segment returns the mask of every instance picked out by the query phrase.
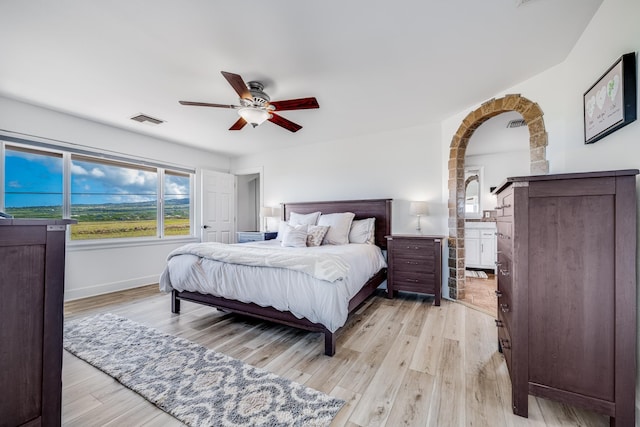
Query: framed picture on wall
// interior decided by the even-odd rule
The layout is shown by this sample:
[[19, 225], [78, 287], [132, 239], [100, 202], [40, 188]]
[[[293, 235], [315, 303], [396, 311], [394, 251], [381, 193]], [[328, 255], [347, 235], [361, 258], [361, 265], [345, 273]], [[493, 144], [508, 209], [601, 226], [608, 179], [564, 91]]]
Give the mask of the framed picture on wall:
[[622, 55], [583, 95], [585, 144], [593, 143], [619, 129], [636, 120], [637, 116], [636, 67], [636, 56], [634, 52]]

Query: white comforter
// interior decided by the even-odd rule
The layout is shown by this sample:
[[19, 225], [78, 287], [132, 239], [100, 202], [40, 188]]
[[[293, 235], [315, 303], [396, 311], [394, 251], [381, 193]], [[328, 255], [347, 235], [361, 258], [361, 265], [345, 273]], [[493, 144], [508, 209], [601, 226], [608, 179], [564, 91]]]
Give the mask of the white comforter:
[[[160, 290], [167, 293], [172, 290], [197, 292], [265, 306], [270, 306], [282, 311], [289, 311], [299, 318], [303, 317], [313, 322], [322, 324], [333, 333], [347, 321], [349, 301], [374, 274], [387, 265], [379, 247], [366, 244], [328, 245], [306, 248], [282, 248], [279, 241], [271, 241], [226, 245], [234, 252], [243, 247], [249, 252], [262, 253], [267, 247], [279, 260], [288, 257], [301, 261], [306, 253], [316, 260], [320, 254], [332, 258], [338, 257], [345, 266], [344, 274], [332, 281], [318, 279], [308, 272], [279, 266], [262, 266], [263, 261], [252, 261], [253, 265], [222, 262], [205, 257], [209, 251], [204, 247], [197, 248], [198, 256], [191, 253], [183, 246], [172, 253], [160, 278]], [[240, 258], [233, 258], [238, 263]]]

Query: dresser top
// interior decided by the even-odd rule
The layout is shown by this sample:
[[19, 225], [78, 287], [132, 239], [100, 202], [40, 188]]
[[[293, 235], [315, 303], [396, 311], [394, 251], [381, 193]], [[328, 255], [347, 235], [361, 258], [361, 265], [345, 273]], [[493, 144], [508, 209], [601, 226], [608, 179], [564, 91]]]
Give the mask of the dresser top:
[[634, 175], [638, 175], [640, 172], [638, 169], [628, 169], [624, 170], [603, 171], [591, 172], [570, 173], [526, 176], [511, 177], [507, 178], [499, 185], [495, 189], [491, 194], [498, 194], [514, 182], [530, 182], [539, 181], [562, 180], [575, 179], [594, 178], [613, 177]]
[[77, 220], [65, 219], [18, 219], [14, 218], [12, 219], [0, 219], [0, 226], [9, 226], [13, 225], [20, 226], [30, 225], [28, 226], [37, 225], [44, 225], [42, 226], [51, 225], [62, 225], [77, 224]]

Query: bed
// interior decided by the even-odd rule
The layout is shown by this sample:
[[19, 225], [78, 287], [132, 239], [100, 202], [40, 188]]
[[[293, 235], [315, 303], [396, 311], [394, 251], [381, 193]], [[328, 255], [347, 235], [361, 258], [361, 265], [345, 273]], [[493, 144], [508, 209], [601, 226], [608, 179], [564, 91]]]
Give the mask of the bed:
[[[231, 256], [240, 251], [261, 253], [271, 246], [280, 246], [280, 242], [272, 241], [228, 245], [214, 244], [207, 247], [197, 243], [194, 248], [180, 248], [172, 253], [161, 276], [160, 287], [162, 291], [171, 293], [171, 311], [179, 314], [181, 300], [203, 304], [222, 310], [324, 334], [325, 342], [324, 354], [334, 356], [336, 349], [336, 335], [344, 324], [349, 314], [358, 308], [386, 279], [386, 262], [378, 264], [373, 260], [386, 248], [385, 236], [391, 233], [391, 199], [282, 203], [282, 220], [289, 221], [292, 214], [304, 216], [319, 211], [324, 215], [347, 212], [355, 213], [354, 221], [374, 218], [375, 228], [372, 238], [374, 245], [350, 244], [342, 248], [332, 245], [322, 245], [310, 249], [325, 262], [336, 262], [336, 268], [340, 268], [340, 262], [361, 262], [353, 260], [361, 259], [372, 273], [364, 273], [364, 269], [354, 264], [347, 268], [350, 276], [332, 282], [333, 275], [325, 279], [310, 276], [304, 271], [288, 271], [276, 276], [273, 271], [283, 269], [251, 265], [225, 264], [223, 273], [216, 269], [223, 268], [220, 261], [213, 261], [207, 258], [209, 249], [214, 253], [227, 247]], [[317, 303], [318, 307], [296, 307], [300, 299], [296, 292], [306, 296], [305, 300]], [[266, 303], [262, 300], [252, 303], [252, 294], [261, 294], [272, 301]], [[325, 318], [329, 307], [337, 307], [337, 318]], [[215, 282], [214, 286], [226, 287], [227, 291], [206, 291]], [[279, 298], [279, 287], [285, 289], [284, 296]], [[326, 268], [322, 274], [332, 274], [331, 268]], [[195, 253], [186, 249], [199, 249]], [[298, 254], [295, 249], [290, 254]], [[343, 281], [347, 289], [342, 289]]]

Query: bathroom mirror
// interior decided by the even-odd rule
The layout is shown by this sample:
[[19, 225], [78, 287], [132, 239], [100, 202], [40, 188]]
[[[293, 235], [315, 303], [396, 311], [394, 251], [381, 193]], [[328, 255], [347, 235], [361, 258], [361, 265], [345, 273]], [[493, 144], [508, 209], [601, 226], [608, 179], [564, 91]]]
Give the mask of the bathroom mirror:
[[482, 169], [479, 167], [469, 167], [465, 169], [465, 218], [481, 218], [482, 214], [481, 199], [481, 185]]

